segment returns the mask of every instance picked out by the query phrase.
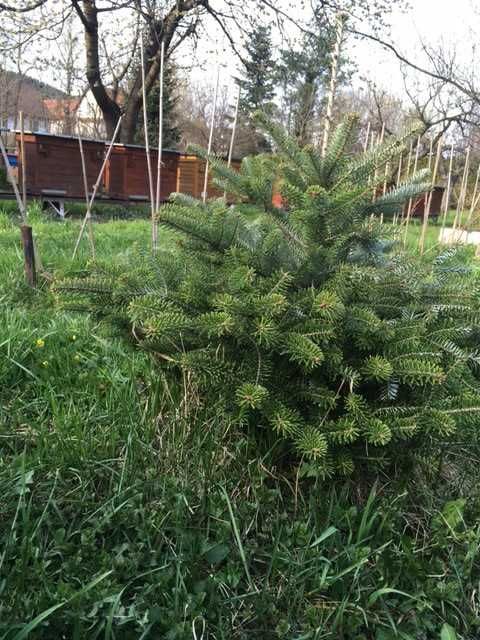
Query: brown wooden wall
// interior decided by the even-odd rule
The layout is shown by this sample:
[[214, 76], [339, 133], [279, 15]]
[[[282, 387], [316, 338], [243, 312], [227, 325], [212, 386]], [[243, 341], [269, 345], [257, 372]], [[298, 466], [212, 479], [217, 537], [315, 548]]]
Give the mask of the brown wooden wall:
[[[201, 198], [204, 184], [206, 162], [197, 156], [185, 155], [180, 157], [178, 165], [177, 190], [179, 192], [191, 195], [197, 198]], [[207, 188], [207, 194], [209, 198], [222, 197], [223, 193], [213, 185], [213, 178], [210, 172]], [[240, 160], [232, 160], [232, 168], [238, 170], [241, 164]]]
[[[24, 134], [28, 194], [41, 196], [45, 191], [65, 192], [63, 198], [84, 199], [84, 186], [81, 159], [78, 140], [74, 138], [31, 134]], [[123, 200], [149, 198], [149, 185], [145, 148], [122, 145], [114, 145], [102, 178], [98, 194], [107, 198]], [[91, 192], [99, 174], [107, 149], [106, 143], [99, 141], [83, 140], [88, 187]], [[164, 151], [162, 155], [161, 200], [167, 200], [177, 186], [177, 172], [179, 153]], [[156, 192], [157, 150], [151, 152], [152, 170], [154, 183], [154, 192]], [[17, 150], [19, 161], [19, 180], [22, 180], [21, 171], [20, 137], [17, 133]]]
[[[147, 160], [144, 148], [133, 147], [125, 145], [115, 145], [112, 151], [106, 181], [107, 190], [114, 198], [143, 198], [148, 199], [150, 195]], [[163, 151], [162, 156], [161, 188], [160, 199], [166, 201], [176, 189], [178, 160], [179, 154], [174, 152]], [[156, 193], [156, 184], [158, 152], [154, 149], [150, 155], [151, 159], [152, 175], [154, 186], [154, 197]]]
[[[34, 134], [24, 134], [25, 144], [26, 178], [28, 192], [34, 195], [41, 195], [44, 190], [53, 190], [65, 193], [65, 197], [84, 198], [84, 186], [81, 159], [78, 140], [51, 136], [38, 136]], [[88, 184], [91, 191], [98, 175], [104, 156], [104, 144], [100, 142], [89, 141], [85, 140], [83, 143]], [[18, 169], [20, 184], [22, 180], [21, 156], [19, 152], [19, 165]], [[17, 134], [17, 148], [19, 151], [19, 138]]]
[[[444, 187], [435, 186], [432, 193], [432, 198], [429, 215], [433, 217], [437, 217], [440, 215], [443, 196], [445, 190]], [[422, 195], [413, 202], [411, 212], [412, 217], [423, 217], [425, 211], [427, 195]]]
[[[81, 159], [78, 140], [72, 137], [37, 134], [24, 134], [28, 193], [34, 196], [47, 195], [46, 191], [55, 192], [58, 197], [80, 199], [85, 198]], [[123, 201], [134, 200], [148, 200], [150, 196], [146, 155], [144, 148], [130, 145], [115, 144], [104, 172], [98, 193], [100, 197]], [[162, 156], [161, 192], [160, 197], [162, 201], [168, 200], [172, 192], [179, 191], [201, 199], [202, 195], [205, 167], [205, 161], [197, 157], [164, 150]], [[107, 144], [101, 141], [83, 140], [88, 186], [91, 192], [99, 174], [107, 149]], [[154, 182], [154, 195], [156, 195], [157, 151], [151, 150], [152, 175]], [[219, 197], [223, 195], [214, 185], [210, 175], [208, 186], [208, 197]], [[19, 179], [21, 184], [21, 174], [20, 135], [16, 134], [17, 150], [19, 161]], [[231, 165], [237, 170], [240, 166], [240, 161], [234, 160]]]

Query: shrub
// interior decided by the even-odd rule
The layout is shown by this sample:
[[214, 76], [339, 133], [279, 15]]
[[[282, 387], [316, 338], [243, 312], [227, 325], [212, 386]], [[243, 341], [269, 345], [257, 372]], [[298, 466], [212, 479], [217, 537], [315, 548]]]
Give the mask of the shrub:
[[[173, 251], [161, 251], [154, 259], [137, 262], [127, 274], [97, 270], [90, 279], [59, 284], [60, 290], [87, 297], [88, 303], [125, 321], [142, 347], [152, 352], [161, 367], [193, 382], [206, 405], [221, 403], [224, 409], [268, 447], [276, 444], [278, 455], [303, 461], [302, 472], [317, 475], [349, 474], [366, 465], [381, 466], [434, 453], [441, 442], [479, 420], [480, 398], [476, 371], [480, 355], [470, 346], [479, 330], [478, 296], [475, 281], [450, 250], [428, 264], [392, 251], [394, 244], [379, 217], [397, 211], [408, 198], [427, 191], [425, 171], [373, 201], [372, 194], [383, 179], [383, 166], [404, 151], [408, 136], [390, 141], [358, 158], [348, 152], [356, 133], [356, 118], [352, 116], [337, 128], [324, 158], [312, 147], [301, 148], [278, 127], [263, 122], [279, 150], [276, 156], [245, 158], [239, 173], [212, 157], [218, 187], [237, 197], [237, 204], [228, 207], [223, 198], [203, 203], [181, 194], [159, 212], [158, 224], [178, 234], [178, 247]], [[273, 189], [280, 175], [285, 208], [277, 210], [272, 204]]]

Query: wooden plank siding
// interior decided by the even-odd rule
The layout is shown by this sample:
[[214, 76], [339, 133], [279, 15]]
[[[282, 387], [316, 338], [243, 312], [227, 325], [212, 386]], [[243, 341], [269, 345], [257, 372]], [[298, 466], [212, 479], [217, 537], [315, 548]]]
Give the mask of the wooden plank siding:
[[[85, 199], [82, 168], [78, 139], [74, 137], [32, 133], [28, 133], [24, 135], [25, 145], [28, 196], [39, 197], [55, 196], [64, 199]], [[145, 148], [133, 145], [115, 144], [104, 172], [98, 194], [99, 200], [130, 201], [149, 201], [150, 194]], [[172, 193], [178, 191], [201, 199], [204, 182], [205, 161], [198, 157], [168, 150], [163, 150], [160, 201], [167, 201]], [[97, 179], [108, 145], [102, 141], [83, 139], [88, 186], [91, 191]], [[157, 150], [153, 149], [151, 153], [151, 161], [154, 184], [154, 194], [156, 194]], [[210, 175], [208, 186], [208, 197], [220, 197], [224, 194], [215, 187]], [[17, 156], [20, 160], [20, 134], [16, 133]], [[23, 167], [19, 161], [19, 181], [21, 184]], [[240, 161], [234, 160], [231, 165], [238, 170]]]
[[[184, 155], [179, 158], [178, 168], [177, 191], [187, 194], [192, 195], [197, 198], [201, 199], [204, 183], [206, 162], [202, 159], [196, 156], [188, 155]], [[207, 188], [207, 194], [209, 198], [217, 198], [223, 196], [223, 192], [214, 186], [212, 173], [210, 171]], [[240, 170], [241, 160], [232, 160], [232, 169]]]
[[[78, 140], [59, 138], [55, 136], [38, 136], [34, 134], [25, 134], [24, 138], [25, 146], [26, 180], [28, 193], [35, 196], [40, 196], [46, 192], [65, 192], [65, 197], [84, 198], [84, 188], [81, 159]], [[83, 142], [88, 186], [92, 188], [98, 176], [104, 156], [104, 143], [85, 140]], [[18, 167], [19, 181], [21, 184], [23, 168], [20, 161]], [[17, 148], [19, 148], [19, 138], [17, 134]], [[104, 191], [103, 184], [100, 192]]]

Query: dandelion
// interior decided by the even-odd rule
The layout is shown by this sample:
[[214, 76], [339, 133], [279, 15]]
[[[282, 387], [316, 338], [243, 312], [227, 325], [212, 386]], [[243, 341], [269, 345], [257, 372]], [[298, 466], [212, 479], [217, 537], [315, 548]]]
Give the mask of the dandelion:
[[42, 366], [46, 368], [47, 366], [48, 368], [49, 362], [47, 361], [43, 361], [42, 364]]
[[80, 356], [77, 354], [75, 354], [74, 359], [76, 362], [80, 361]]
[[76, 341], [77, 337], [75, 334], [71, 336], [71, 340], [74, 341]]
[[45, 341], [42, 339], [40, 338], [36, 340], [36, 347], [39, 348], [43, 348], [45, 345]]

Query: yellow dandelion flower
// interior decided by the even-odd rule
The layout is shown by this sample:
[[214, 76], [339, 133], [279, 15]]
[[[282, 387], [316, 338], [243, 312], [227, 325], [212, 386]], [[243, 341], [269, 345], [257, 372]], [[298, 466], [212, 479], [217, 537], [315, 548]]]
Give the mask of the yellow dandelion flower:
[[45, 345], [45, 341], [42, 339], [40, 338], [36, 340], [36, 347], [39, 348], [43, 348]]

